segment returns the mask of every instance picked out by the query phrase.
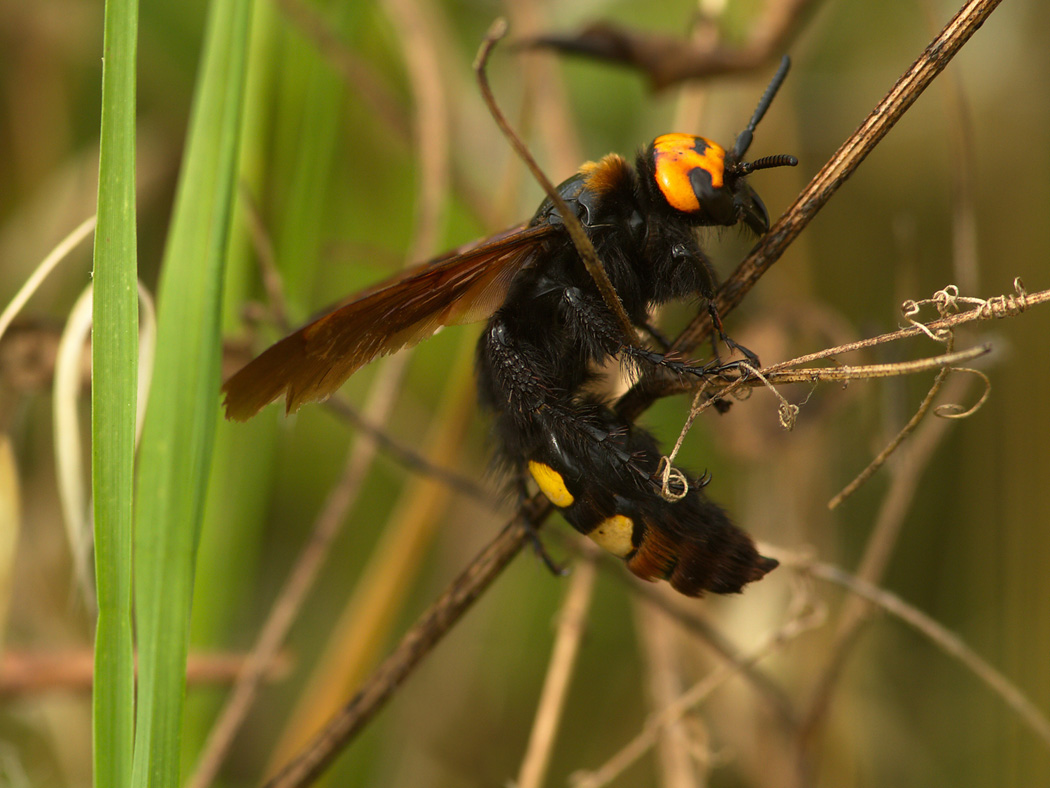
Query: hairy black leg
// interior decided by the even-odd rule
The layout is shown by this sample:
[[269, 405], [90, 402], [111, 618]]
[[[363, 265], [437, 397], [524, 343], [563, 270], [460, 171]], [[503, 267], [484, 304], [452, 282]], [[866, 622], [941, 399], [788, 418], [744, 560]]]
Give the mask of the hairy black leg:
[[568, 568], [554, 559], [547, 550], [541, 538], [538, 528], [533, 524], [532, 520], [527, 517], [525, 519], [526, 537], [531, 544], [534, 552], [553, 575], [557, 577], [566, 577], [569, 573]]
[[596, 359], [606, 356], [623, 355], [632, 360], [666, 368], [680, 375], [688, 374], [703, 377], [706, 373], [703, 368], [662, 353], [634, 345], [623, 336], [618, 325], [603, 303], [598, 299], [583, 293], [579, 288], [569, 287], [563, 291], [563, 310], [567, 325], [574, 332], [575, 338], [587, 348], [592, 357]]
[[[761, 367], [760, 361], [755, 353], [746, 347], [732, 340], [726, 333], [721, 318], [714, 301], [709, 299], [708, 304], [708, 309], [717, 337], [721, 339], [729, 349], [738, 351], [744, 356], [749, 364], [757, 369]], [[715, 352], [716, 360], [718, 357], [717, 346], [713, 337], [712, 342]]]

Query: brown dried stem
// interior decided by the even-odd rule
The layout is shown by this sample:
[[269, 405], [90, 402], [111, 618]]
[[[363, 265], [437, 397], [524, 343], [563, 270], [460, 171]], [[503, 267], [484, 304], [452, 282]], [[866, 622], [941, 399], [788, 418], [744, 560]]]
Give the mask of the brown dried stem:
[[614, 314], [619, 324], [625, 342], [630, 342], [635, 334], [634, 327], [626, 313], [619, 296], [609, 279], [582, 224], [532, 156], [527, 147], [511, 126], [499, 108], [488, 82], [486, 68], [488, 59], [495, 45], [507, 34], [507, 22], [500, 17], [491, 25], [484, 39], [474, 64], [474, 68], [482, 95], [497, 125], [556, 207], [562, 219], [563, 224], [588, 272], [594, 281], [605, 303]]
[[267, 788], [289, 788], [306, 785], [319, 776], [344, 747], [382, 707], [394, 691], [497, 577], [518, 552], [527, 538], [529, 517], [518, 514], [428, 609], [354, 697], [310, 744], [306, 749], [266, 784]]
[[838, 585], [903, 621], [926, 637], [949, 656], [957, 660], [976, 676], [1009, 706], [1050, 749], [1050, 720], [1028, 698], [1020, 689], [972, 650], [958, 635], [894, 594], [852, 575], [833, 565], [817, 562], [810, 563], [803, 561], [799, 566], [800, 570], [813, 576]]
[[591, 605], [596, 574], [596, 556], [594, 550], [589, 550], [582, 561], [577, 563], [566, 592], [566, 598], [560, 612], [558, 627], [548, 669], [516, 785], [520, 788], [539, 788], [544, 784], [582, 639]]
[[572, 35], [549, 34], [522, 39], [521, 45], [532, 48], [549, 48], [563, 53], [579, 55], [635, 69], [644, 74], [654, 90], [660, 90], [680, 82], [754, 70], [779, 56], [806, 17], [813, 0], [782, 0], [768, 3], [764, 15], [753, 27], [749, 40], [741, 46], [733, 47], [669, 35], [628, 29], [606, 22], [595, 23]]
[[[575, 788], [598, 788], [611, 782], [655, 745], [661, 731], [707, 699], [710, 695], [738, 672], [739, 667], [730, 663], [718, 667], [677, 698], [674, 702], [649, 719], [640, 733], [596, 770], [575, 775], [571, 782]], [[821, 625], [826, 618], [826, 611], [816, 598], [806, 597], [797, 607], [796, 614], [767, 636], [759, 646], [753, 649], [740, 661], [742, 665], [753, 666], [764, 658], [780, 649], [788, 642]]]
[[[52, 692], [91, 692], [94, 674], [94, 652], [89, 649], [65, 651], [31, 652], [7, 649], [0, 660], [0, 700]], [[246, 666], [247, 656], [239, 653], [191, 653], [188, 657], [186, 673], [187, 684], [192, 687], [204, 685], [224, 685], [233, 683]], [[271, 662], [264, 678], [267, 682], [284, 678], [292, 664], [287, 654], [280, 654], [277, 659]]]

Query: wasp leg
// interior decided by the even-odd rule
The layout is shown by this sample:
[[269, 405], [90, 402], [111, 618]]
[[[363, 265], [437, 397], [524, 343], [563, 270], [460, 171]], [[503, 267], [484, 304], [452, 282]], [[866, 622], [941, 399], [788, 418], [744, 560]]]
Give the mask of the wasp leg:
[[608, 356], [621, 354], [633, 361], [666, 368], [680, 375], [688, 374], [703, 377], [707, 375], [705, 368], [696, 366], [687, 361], [683, 361], [668, 354], [647, 349], [630, 343], [601, 300], [583, 293], [579, 288], [569, 287], [563, 290], [563, 312], [568, 327], [573, 332], [577, 342], [586, 347], [593, 358], [598, 359]]
[[[708, 310], [712, 320], [713, 325], [718, 336], [729, 349], [739, 351], [750, 365], [757, 369], [762, 368], [758, 357], [753, 351], [731, 339], [726, 333], [719, 313], [714, 301], [709, 299], [708, 304]], [[714, 348], [716, 360], [718, 357], [717, 346], [713, 338], [712, 343]], [[727, 368], [731, 365], [724, 365]]]
[[523, 468], [519, 468], [514, 473], [514, 488], [517, 498], [517, 509], [522, 517], [525, 529], [525, 537], [531, 544], [534, 551], [551, 573], [558, 577], [566, 577], [569, 573], [567, 567], [553, 559], [542, 541], [538, 527], [534, 524], [532, 508], [528, 505], [531, 498], [527, 485], [527, 474]]
[[541, 560], [548, 570], [556, 577], [565, 577], [569, 575], [569, 570], [567, 566], [556, 561], [547, 550], [542, 540], [538, 530], [531, 520], [525, 518], [526, 537], [531, 544], [534, 552]]

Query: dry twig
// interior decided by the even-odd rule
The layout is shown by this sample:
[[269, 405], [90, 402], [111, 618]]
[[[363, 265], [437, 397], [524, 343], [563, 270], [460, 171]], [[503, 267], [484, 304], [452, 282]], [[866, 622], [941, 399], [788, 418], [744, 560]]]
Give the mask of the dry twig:
[[563, 53], [579, 55], [631, 68], [644, 74], [654, 90], [660, 90], [680, 82], [754, 70], [780, 55], [807, 16], [814, 0], [787, 0], [767, 4], [764, 16], [753, 26], [751, 38], [741, 46], [732, 47], [657, 33], [642, 32], [603, 22], [593, 24], [575, 34], [548, 34], [523, 39], [519, 44], [532, 48], [549, 48]]
[[955, 659], [976, 676], [1009, 706], [1050, 749], [1050, 720], [1008, 679], [978, 655], [956, 634], [896, 595], [828, 564], [817, 562], [799, 564], [800, 570], [813, 576], [843, 587], [906, 623], [927, 638], [950, 657]]

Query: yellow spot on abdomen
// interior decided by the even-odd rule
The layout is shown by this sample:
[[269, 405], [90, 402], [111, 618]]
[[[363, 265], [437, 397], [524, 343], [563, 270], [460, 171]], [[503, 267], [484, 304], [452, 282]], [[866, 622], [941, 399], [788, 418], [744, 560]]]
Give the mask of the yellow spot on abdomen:
[[574, 498], [568, 490], [562, 475], [546, 464], [533, 461], [529, 461], [528, 466], [530, 473], [545, 496], [550, 500], [552, 504], [560, 508], [566, 508], [574, 503]]
[[624, 515], [615, 515], [601, 522], [597, 527], [587, 534], [594, 542], [607, 551], [619, 557], [624, 557], [628, 555], [635, 549], [632, 541], [634, 526], [632, 519]]

